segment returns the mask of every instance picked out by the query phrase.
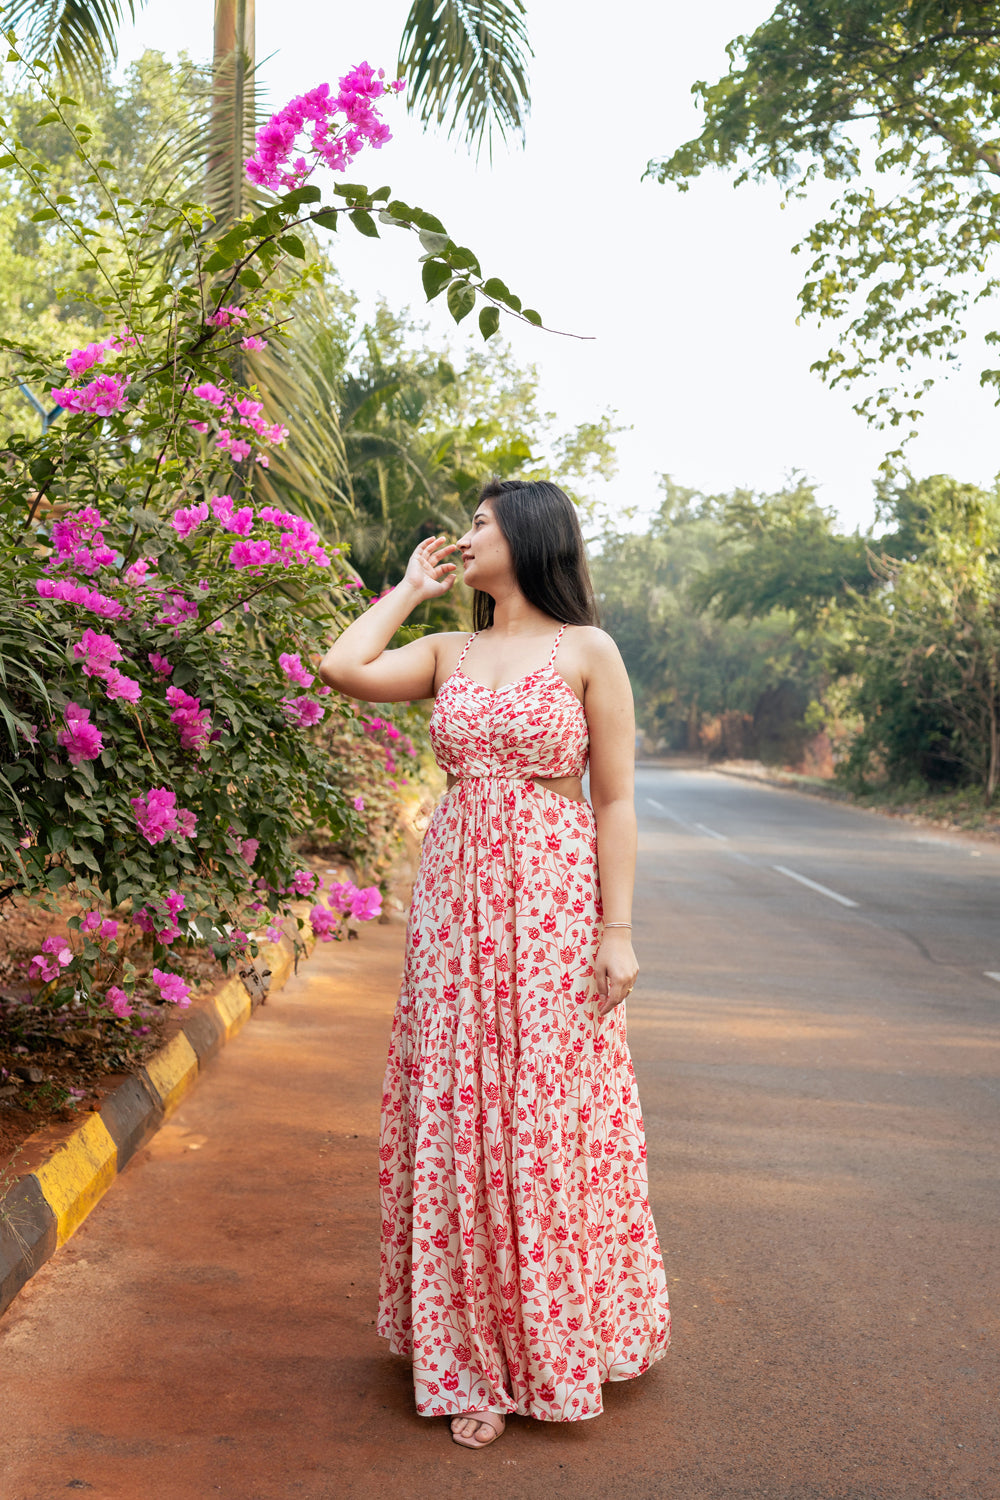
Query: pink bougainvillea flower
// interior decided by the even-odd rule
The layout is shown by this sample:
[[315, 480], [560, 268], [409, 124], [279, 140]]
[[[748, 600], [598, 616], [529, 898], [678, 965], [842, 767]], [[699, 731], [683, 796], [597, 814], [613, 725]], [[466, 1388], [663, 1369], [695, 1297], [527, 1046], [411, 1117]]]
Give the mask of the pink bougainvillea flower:
[[254, 514], [251, 507], [240, 507], [224, 524], [224, 529], [242, 536], [247, 536], [252, 532], [254, 521]]
[[328, 901], [331, 908], [344, 915], [348, 915], [351, 911], [353, 901], [359, 893], [357, 888], [351, 881], [337, 883], [331, 883], [328, 894]]
[[[344, 170], [366, 143], [378, 148], [392, 137], [373, 105], [387, 92], [398, 92], [404, 81], [386, 84], [383, 69], [376, 72], [366, 63], [361, 63], [340, 79], [339, 91], [335, 96], [326, 82], [289, 102], [257, 131], [255, 153], [246, 163], [247, 176], [258, 185], [277, 191], [297, 187], [312, 171], [304, 155], [295, 153], [298, 135], [305, 133], [316, 165], [321, 161], [334, 170]], [[334, 116], [344, 116], [337, 129], [334, 125]]]
[[94, 365], [103, 361], [107, 352], [118, 348], [120, 342], [117, 336], [113, 335], [107, 339], [99, 342], [91, 343], [83, 348], [73, 351], [65, 360], [66, 367], [74, 376], [82, 374]]
[[219, 387], [209, 382], [205, 382], [193, 388], [193, 395], [218, 407], [224, 405], [228, 399], [226, 393]]
[[128, 378], [116, 375], [103, 375], [81, 388], [52, 388], [51, 395], [56, 404], [72, 413], [91, 412], [104, 418], [124, 409], [127, 404], [126, 389]]
[[350, 909], [351, 916], [357, 920], [364, 921], [375, 920], [382, 912], [382, 895], [377, 887], [373, 886], [358, 890], [352, 899]]
[[339, 916], [329, 910], [321, 904], [315, 904], [309, 912], [309, 921], [318, 940], [326, 942], [331, 940], [339, 921]]
[[148, 572], [157, 568], [157, 562], [155, 558], [145, 557], [139, 557], [126, 571], [124, 575], [124, 582], [134, 587], [139, 586], [145, 579]]
[[233, 497], [228, 494], [223, 494], [212, 497], [209, 503], [213, 514], [220, 523], [224, 524], [233, 516], [234, 504]]
[[106, 634], [99, 633], [88, 627], [84, 632], [80, 640], [73, 647], [73, 653], [76, 658], [83, 661], [83, 671], [86, 676], [105, 677], [114, 663], [122, 659], [123, 654], [113, 638]]
[[276, 943], [280, 942], [283, 936], [281, 929], [272, 924], [267, 926], [265, 934], [269, 942]]
[[247, 310], [237, 305], [230, 304], [217, 310], [208, 316], [206, 321], [211, 325], [217, 327], [227, 327], [236, 322], [247, 319], [249, 315]]
[[193, 812], [188, 809], [182, 809], [178, 810], [177, 821], [177, 830], [179, 835], [183, 837], [189, 837], [193, 835], [196, 829], [196, 818]]
[[28, 977], [47, 983], [56, 978], [61, 971], [58, 963], [47, 956], [39, 954], [34, 956], [30, 961]]
[[58, 599], [81, 606], [102, 617], [111, 619], [120, 617], [125, 611], [124, 606], [117, 601], [93, 589], [89, 589], [72, 578], [51, 579], [43, 578], [35, 580], [36, 592], [43, 598]]
[[96, 909], [88, 912], [81, 920], [79, 929], [81, 933], [89, 934], [93, 933], [101, 940], [108, 941], [117, 937], [119, 923], [111, 919], [102, 919], [100, 912]]
[[354, 809], [359, 812], [364, 811], [365, 805], [364, 797], [356, 796], [353, 800]]
[[148, 653], [147, 658], [156, 673], [162, 676], [169, 676], [174, 669], [168, 659], [157, 653]]
[[105, 1001], [117, 1018], [124, 1019], [133, 1014], [133, 1007], [129, 1002], [126, 992], [118, 986], [109, 986], [105, 995]]
[[208, 424], [202, 421], [192, 420], [188, 420], [187, 425], [195, 431], [202, 435], [208, 433], [209, 429]]
[[291, 700], [283, 700], [283, 707], [290, 722], [301, 728], [310, 727], [322, 721], [325, 714], [325, 708], [314, 699], [303, 695]]
[[300, 869], [293, 872], [289, 891], [302, 896], [307, 896], [315, 890], [317, 885], [317, 878], [315, 874], [305, 869]]
[[194, 833], [196, 826], [196, 817], [189, 809], [177, 808], [176, 794], [167, 787], [151, 789], [130, 800], [139, 830], [152, 846], [173, 835], [187, 837]]
[[151, 978], [159, 990], [163, 1000], [176, 1005], [180, 1008], [187, 1008], [190, 1004], [190, 986], [178, 975], [167, 972], [154, 967], [151, 971]]
[[133, 703], [139, 701], [142, 695], [140, 684], [135, 680], [123, 674], [119, 670], [112, 668], [105, 676], [105, 689], [107, 698], [111, 700], [120, 699]]
[[251, 335], [241, 339], [241, 345], [242, 349], [248, 352], [258, 352], [264, 350], [268, 345], [268, 341], [257, 335]]
[[66, 727], [57, 734], [57, 742], [67, 750], [72, 765], [79, 765], [84, 761], [94, 760], [103, 751], [103, 739], [101, 731], [89, 722], [90, 710], [75, 703], [69, 703], [65, 710]]
[[243, 439], [235, 438], [224, 428], [219, 434], [216, 443], [216, 447], [228, 452], [234, 464], [240, 462], [252, 452], [251, 445]]
[[153, 596], [161, 602], [162, 612], [157, 618], [157, 623], [177, 625], [186, 619], [197, 615], [198, 607], [196, 603], [186, 599], [177, 589], [169, 589]]
[[279, 655], [279, 664], [287, 678], [307, 688], [313, 684], [313, 674], [304, 669], [299, 652], [295, 653], [283, 653]]
[[166, 689], [166, 700], [175, 711], [170, 715], [171, 721], [179, 730], [181, 747], [188, 749], [196, 749], [207, 742], [210, 731], [211, 714], [209, 710], [202, 710], [199, 698], [187, 694], [182, 690], [171, 686]]
[[69, 555], [85, 540], [97, 543], [104, 541], [100, 529], [103, 523], [99, 513], [93, 506], [87, 506], [58, 520], [53, 523], [51, 533], [53, 543], [61, 556]]
[[265, 539], [255, 541], [242, 541], [234, 544], [228, 555], [229, 562], [236, 569], [263, 566], [275, 561], [270, 542]]
[[62, 968], [66, 967], [72, 962], [73, 954], [65, 939], [59, 936], [50, 936], [43, 941], [41, 953], [34, 956], [29, 964], [29, 977], [47, 983], [58, 976]]
[[191, 507], [180, 507], [175, 510], [171, 518], [171, 524], [180, 539], [185, 540], [203, 521], [207, 520], [209, 513], [208, 505], [203, 501]]

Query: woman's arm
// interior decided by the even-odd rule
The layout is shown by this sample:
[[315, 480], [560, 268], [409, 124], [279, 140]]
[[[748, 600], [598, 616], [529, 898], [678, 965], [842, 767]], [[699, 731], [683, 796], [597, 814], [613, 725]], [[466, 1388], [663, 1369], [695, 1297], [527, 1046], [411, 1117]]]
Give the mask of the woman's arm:
[[350, 696], [370, 702], [390, 702], [433, 697], [437, 667], [437, 637], [431, 636], [414, 641], [393, 651], [384, 648], [418, 604], [446, 593], [454, 581], [456, 565], [441, 560], [456, 548], [441, 537], [432, 537], [418, 546], [411, 557], [403, 580], [388, 594], [374, 603], [334, 641], [319, 665], [319, 675], [326, 684]]
[[[635, 729], [633, 701], [628, 677], [616, 644], [603, 632], [593, 630], [589, 644], [584, 703], [590, 738], [590, 787], [597, 828], [598, 864], [605, 924], [630, 923], [636, 852], [637, 834], [634, 804], [634, 759]], [[629, 928], [606, 927], [596, 962], [598, 992], [603, 996], [598, 1013], [604, 1017], [632, 990], [638, 971]]]

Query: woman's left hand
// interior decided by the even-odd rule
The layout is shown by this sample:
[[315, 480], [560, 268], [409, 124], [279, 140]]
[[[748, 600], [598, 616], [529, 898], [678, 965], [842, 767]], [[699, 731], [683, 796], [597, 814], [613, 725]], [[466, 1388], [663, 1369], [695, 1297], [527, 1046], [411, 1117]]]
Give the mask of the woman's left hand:
[[602, 1018], [608, 1014], [632, 992], [638, 973], [638, 966], [630, 938], [627, 933], [610, 932], [605, 935], [599, 948], [595, 968], [598, 993], [601, 997], [597, 1015]]

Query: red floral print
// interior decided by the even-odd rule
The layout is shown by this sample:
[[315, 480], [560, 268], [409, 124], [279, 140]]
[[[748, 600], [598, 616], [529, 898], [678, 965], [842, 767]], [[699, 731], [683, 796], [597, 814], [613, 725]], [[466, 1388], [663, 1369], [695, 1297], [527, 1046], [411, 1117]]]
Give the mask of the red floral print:
[[670, 1327], [666, 1280], [648, 1198], [643, 1127], [625, 1028], [625, 1005], [599, 1019], [594, 967], [602, 929], [593, 809], [537, 785], [533, 779], [583, 775], [589, 744], [584, 708], [554, 666], [561, 630], [546, 667], [494, 692], [466, 675], [459, 664], [438, 692], [429, 728], [439, 764], [459, 778], [437, 807], [425, 838], [409, 919], [403, 982], [394, 1021], [383, 1096], [380, 1189], [383, 1246], [378, 1329], [396, 1353], [412, 1355], [418, 1412], [429, 1416], [491, 1410], [550, 1420], [579, 1420], [601, 1413], [601, 1382], [638, 1376], [667, 1351]]

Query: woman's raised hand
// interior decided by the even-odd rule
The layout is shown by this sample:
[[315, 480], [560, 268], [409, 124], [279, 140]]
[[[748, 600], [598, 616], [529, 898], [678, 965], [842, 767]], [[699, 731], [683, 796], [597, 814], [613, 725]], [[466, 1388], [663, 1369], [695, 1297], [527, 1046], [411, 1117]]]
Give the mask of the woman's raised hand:
[[449, 590], [455, 580], [456, 564], [442, 560], [457, 549], [457, 544], [447, 542], [443, 535], [429, 538], [417, 546], [409, 560], [403, 582], [416, 592], [422, 600], [440, 597]]

